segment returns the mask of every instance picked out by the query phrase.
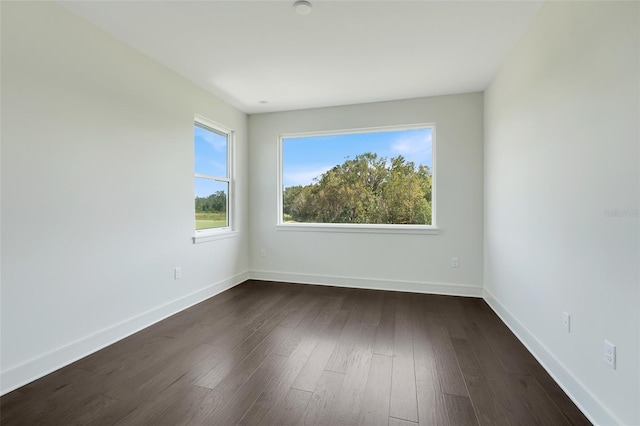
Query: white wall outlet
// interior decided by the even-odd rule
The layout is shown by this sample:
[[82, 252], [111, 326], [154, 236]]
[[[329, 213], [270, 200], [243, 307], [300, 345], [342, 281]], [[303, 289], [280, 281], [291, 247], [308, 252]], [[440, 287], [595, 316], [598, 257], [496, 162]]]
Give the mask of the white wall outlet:
[[176, 267], [174, 270], [174, 279], [176, 280], [181, 279], [181, 267]]
[[266, 257], [266, 249], [262, 248], [264, 249], [261, 249], [261, 257]]
[[610, 342], [606, 340], [604, 340], [604, 360], [607, 365], [614, 369], [616, 368], [616, 346]]
[[459, 258], [457, 257], [452, 257], [451, 260], [451, 268], [458, 268], [459, 266]]
[[563, 312], [562, 321], [564, 330], [568, 333], [570, 333], [570, 314], [566, 312]]

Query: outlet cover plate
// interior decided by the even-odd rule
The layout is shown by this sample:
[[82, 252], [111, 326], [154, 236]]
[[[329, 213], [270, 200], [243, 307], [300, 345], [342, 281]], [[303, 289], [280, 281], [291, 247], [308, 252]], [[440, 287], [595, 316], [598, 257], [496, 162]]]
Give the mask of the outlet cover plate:
[[617, 368], [616, 367], [616, 346], [610, 342], [606, 340], [604, 340], [604, 359], [605, 363], [611, 367], [613, 369]]

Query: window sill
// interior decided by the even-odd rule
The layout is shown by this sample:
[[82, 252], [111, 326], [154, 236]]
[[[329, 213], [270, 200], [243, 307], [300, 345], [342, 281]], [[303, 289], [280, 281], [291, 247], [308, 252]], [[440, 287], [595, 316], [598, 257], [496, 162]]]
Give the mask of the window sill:
[[203, 243], [207, 242], [224, 239], [231, 238], [235, 238], [239, 235], [239, 231], [222, 231], [197, 235], [192, 237], [194, 245], [195, 244]]
[[279, 231], [319, 232], [360, 233], [387, 234], [403, 234], [426, 235], [436, 235], [440, 232], [437, 227], [422, 225], [375, 225], [353, 224], [314, 224], [308, 223], [302, 224], [298, 223], [292, 224], [278, 224], [275, 228]]

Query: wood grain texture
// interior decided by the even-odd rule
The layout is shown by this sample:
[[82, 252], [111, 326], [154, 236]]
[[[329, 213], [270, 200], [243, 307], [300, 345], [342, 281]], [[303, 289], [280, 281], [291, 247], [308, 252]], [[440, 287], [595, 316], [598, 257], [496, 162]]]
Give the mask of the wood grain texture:
[[392, 417], [417, 422], [418, 416], [416, 393], [414, 353], [413, 349], [412, 318], [412, 312], [410, 308], [410, 300], [405, 297], [396, 306], [396, 314], [393, 353], [393, 367], [391, 395], [389, 414]]
[[284, 399], [272, 407], [269, 415], [265, 416], [259, 424], [270, 425], [293, 425], [298, 424], [303, 415], [313, 393], [290, 388]]
[[325, 331], [305, 365], [292, 386], [294, 389], [304, 390], [313, 392], [324, 371], [329, 359], [335, 348], [338, 339], [343, 329], [350, 312], [346, 310], [341, 310], [336, 313], [331, 323]]
[[421, 426], [432, 425], [449, 425], [449, 421], [444, 400], [444, 395], [441, 391], [432, 343], [429, 339], [414, 339], [414, 354], [416, 378], [416, 388], [417, 394], [419, 423]]
[[476, 414], [479, 424], [484, 425], [508, 425], [509, 423], [503, 415], [497, 403], [497, 400], [491, 387], [479, 364], [477, 357], [468, 341], [461, 339], [452, 339], [452, 341], [470, 397], [473, 401]]
[[433, 315], [429, 317], [429, 337], [433, 343], [433, 352], [435, 359], [441, 389], [443, 393], [463, 396], [468, 396], [468, 392], [466, 387], [450, 337], [444, 322], [439, 316]]
[[570, 424], [582, 426], [591, 424], [585, 416], [562, 390], [559, 386], [544, 369], [539, 363], [536, 362], [528, 364], [528, 368], [531, 374], [544, 390], [561, 412], [568, 420]]
[[388, 426], [417, 426], [417, 423], [412, 422], [404, 420], [391, 417], [388, 420]]
[[330, 425], [331, 418], [339, 393], [344, 381], [345, 375], [341, 373], [337, 373], [329, 371], [324, 371], [320, 378], [304, 414], [301, 423], [306, 426], [319, 425]]
[[[287, 349], [284, 354], [279, 355], [287, 357], [287, 362], [282, 373], [278, 379], [273, 381], [270, 385], [263, 388], [260, 394], [251, 407], [243, 416], [239, 423], [246, 424], [275, 424], [286, 419], [281, 417], [282, 403], [285, 398], [302, 395], [302, 393], [291, 393], [293, 384], [308, 360], [323, 335], [324, 330], [338, 312], [331, 304], [324, 306], [317, 316], [310, 311], [306, 318], [316, 318], [310, 323], [306, 319], [301, 321], [292, 332], [290, 337], [291, 342], [283, 348], [292, 347], [294, 341], [295, 345], [290, 353]], [[309, 398], [313, 392], [307, 391]], [[286, 417], [291, 421], [291, 414]], [[300, 414], [304, 412], [305, 404]]]
[[376, 334], [376, 340], [374, 346], [374, 353], [389, 356], [393, 356], [393, 350], [395, 327], [396, 301], [396, 293], [390, 293], [383, 298], [381, 316], [378, 328]]
[[374, 354], [372, 358], [371, 365], [369, 372], [359, 424], [364, 426], [369, 425], [386, 425], [389, 414], [389, 403], [391, 395], [392, 359], [387, 356]]
[[338, 397], [330, 423], [342, 425], [356, 425], [358, 424], [373, 354], [373, 346], [375, 338], [375, 327], [363, 324], [357, 334], [352, 336], [353, 345], [351, 346], [345, 362], [345, 378]]
[[448, 414], [451, 424], [462, 426], [471, 426], [478, 425], [478, 423], [470, 398], [454, 395], [444, 394], [445, 405], [446, 405]]
[[403, 426], [426, 425], [589, 425], [587, 419], [482, 299], [254, 281], [247, 281], [0, 398], [0, 424], [5, 425], [138, 425], [142, 424], [277, 425], [384, 425]]

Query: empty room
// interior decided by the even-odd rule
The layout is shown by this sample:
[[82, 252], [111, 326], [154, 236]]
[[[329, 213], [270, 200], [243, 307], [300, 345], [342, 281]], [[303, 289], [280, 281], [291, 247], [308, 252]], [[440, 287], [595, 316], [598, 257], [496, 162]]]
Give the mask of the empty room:
[[636, 1], [214, 1], [46, 1], [0, 1], [1, 161], [0, 424], [5, 425], [469, 425], [640, 425], [640, 3]]

